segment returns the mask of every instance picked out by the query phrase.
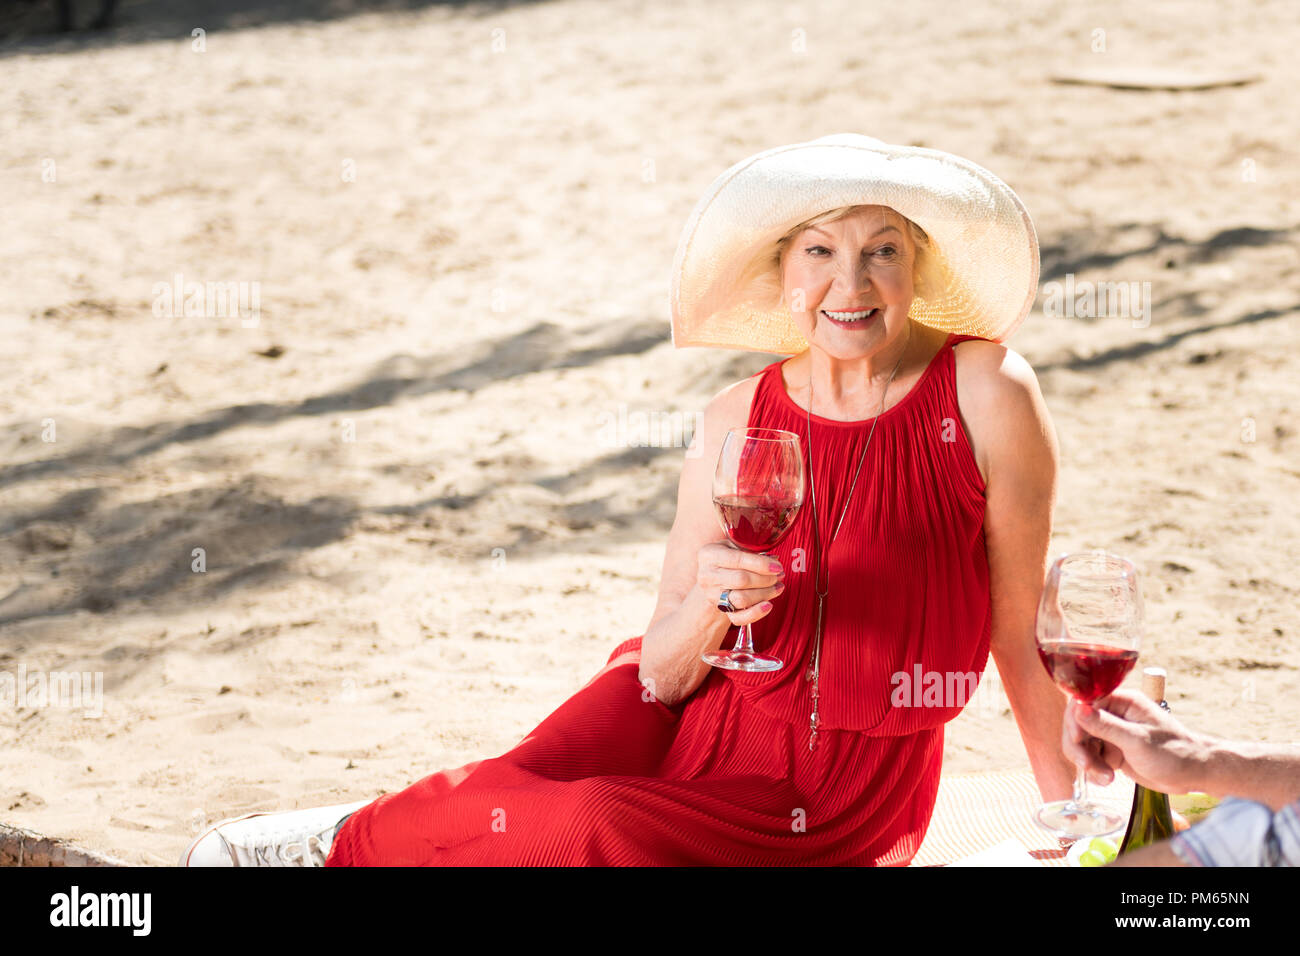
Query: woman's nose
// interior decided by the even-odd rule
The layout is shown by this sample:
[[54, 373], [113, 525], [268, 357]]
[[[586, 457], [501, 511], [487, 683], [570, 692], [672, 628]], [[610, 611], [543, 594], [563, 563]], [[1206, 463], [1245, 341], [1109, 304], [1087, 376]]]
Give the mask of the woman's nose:
[[846, 295], [856, 295], [870, 286], [869, 274], [865, 266], [860, 267], [843, 265], [836, 270], [836, 275], [833, 283], [837, 290]]

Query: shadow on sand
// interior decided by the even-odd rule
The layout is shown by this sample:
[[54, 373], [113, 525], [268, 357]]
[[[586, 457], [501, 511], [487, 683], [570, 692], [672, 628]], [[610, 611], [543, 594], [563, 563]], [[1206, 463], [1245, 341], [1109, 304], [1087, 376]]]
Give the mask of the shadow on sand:
[[103, 15], [103, 0], [71, 0], [73, 31], [62, 32], [59, 0], [6, 0], [0, 7], [0, 55], [63, 53], [77, 50], [190, 37], [192, 29], [201, 28], [209, 34], [223, 30], [250, 28], [288, 22], [329, 21], [367, 13], [415, 11], [430, 7], [450, 7], [467, 16], [485, 15], [539, 0], [118, 0], [106, 28], [97, 29], [90, 26]]
[[[677, 478], [650, 467], [665, 454], [682, 455], [682, 448], [630, 447], [603, 453], [562, 474], [503, 467], [501, 477], [468, 494], [446, 493], [409, 504], [364, 508], [347, 497], [323, 496], [304, 503], [285, 502], [267, 480], [253, 474], [205, 488], [173, 492], [145, 502], [113, 503], [96, 483], [104, 473], [247, 424], [275, 424], [288, 419], [370, 409], [447, 389], [473, 392], [502, 381], [553, 369], [583, 367], [667, 345], [666, 322], [650, 318], [639, 323], [600, 323], [570, 329], [545, 321], [476, 350], [416, 357], [395, 353], [356, 383], [294, 402], [265, 402], [217, 408], [198, 419], [111, 430], [64, 455], [0, 468], [0, 489], [47, 477], [85, 484], [43, 507], [15, 506], [0, 510], [0, 564], [24, 568], [20, 583], [0, 598], [0, 625], [86, 608], [98, 614], [128, 600], [198, 603], [225, 599], [240, 589], [279, 581], [297, 555], [347, 537], [357, 521], [379, 522], [383, 530], [421, 529], [424, 539], [472, 547], [473, 510], [507, 485], [530, 484], [561, 496], [537, 521], [510, 526], [514, 539], [500, 541], [514, 556], [593, 547], [596, 536], [603, 544], [665, 535], [675, 512]], [[1200, 242], [1173, 235], [1158, 226], [1129, 224], [1108, 232], [1056, 236], [1043, 245], [1045, 282], [1078, 270], [1109, 270], [1131, 260], [1156, 259], [1161, 269], [1228, 258], [1238, 248], [1292, 243], [1291, 230], [1228, 229]], [[1180, 291], [1156, 315], [1178, 315], [1165, 335], [1036, 368], [1040, 373], [1056, 368], [1092, 370], [1145, 359], [1195, 335], [1285, 316], [1295, 308], [1259, 310], [1211, 323], [1187, 324], [1198, 313], [1192, 292]], [[751, 374], [774, 357], [755, 353], [719, 352], [715, 370], [695, 383], [703, 392]], [[613, 475], [637, 484], [638, 495], [588, 493]], [[208, 574], [192, 574], [190, 546], [208, 547]], [[544, 529], [554, 519], [576, 534], [554, 537]], [[1146, 230], [1147, 241], [1132, 242], [1136, 229]], [[231, 469], [247, 468], [246, 461], [230, 461]], [[95, 541], [82, 529], [97, 528]]]

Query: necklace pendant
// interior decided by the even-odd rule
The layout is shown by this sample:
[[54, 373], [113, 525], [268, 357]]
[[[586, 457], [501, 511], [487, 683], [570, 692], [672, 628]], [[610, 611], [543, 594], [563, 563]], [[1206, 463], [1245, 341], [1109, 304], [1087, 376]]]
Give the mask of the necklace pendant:
[[819, 698], [817, 686], [815, 683], [813, 687], [812, 701], [813, 705], [810, 720], [810, 730], [809, 747], [810, 751], [815, 749], [818, 729], [820, 723], [818, 709]]
[[823, 617], [824, 595], [818, 594], [817, 618], [814, 647], [809, 659], [809, 664], [805, 674], [805, 681], [812, 681], [816, 679], [819, 669], [819, 656]]

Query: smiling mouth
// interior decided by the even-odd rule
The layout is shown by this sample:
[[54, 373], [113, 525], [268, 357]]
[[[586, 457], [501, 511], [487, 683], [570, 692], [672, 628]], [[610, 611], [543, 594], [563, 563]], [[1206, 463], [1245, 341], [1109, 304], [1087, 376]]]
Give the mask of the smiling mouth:
[[876, 308], [852, 311], [841, 311], [821, 310], [820, 314], [836, 324], [847, 326], [868, 322], [879, 314], [880, 310]]

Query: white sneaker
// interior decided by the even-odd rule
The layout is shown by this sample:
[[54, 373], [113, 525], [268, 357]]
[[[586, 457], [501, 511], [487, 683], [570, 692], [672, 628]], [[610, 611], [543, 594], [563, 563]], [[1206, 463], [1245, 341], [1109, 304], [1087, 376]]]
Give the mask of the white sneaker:
[[349, 804], [282, 812], [255, 812], [223, 821], [211, 827], [194, 840], [182, 856], [179, 865], [183, 867], [212, 866], [220, 867], [243, 866], [324, 866], [337, 826], [346, 815], [374, 801], [365, 800]]

